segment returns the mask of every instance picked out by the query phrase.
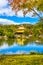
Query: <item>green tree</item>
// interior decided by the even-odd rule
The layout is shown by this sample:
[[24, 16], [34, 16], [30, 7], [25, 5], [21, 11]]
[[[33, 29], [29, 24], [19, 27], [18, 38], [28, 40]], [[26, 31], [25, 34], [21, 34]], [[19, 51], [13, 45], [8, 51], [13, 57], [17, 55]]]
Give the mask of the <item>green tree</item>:
[[5, 34], [4, 35], [4, 30], [2, 26], [0, 26], [0, 36], [4, 36]]

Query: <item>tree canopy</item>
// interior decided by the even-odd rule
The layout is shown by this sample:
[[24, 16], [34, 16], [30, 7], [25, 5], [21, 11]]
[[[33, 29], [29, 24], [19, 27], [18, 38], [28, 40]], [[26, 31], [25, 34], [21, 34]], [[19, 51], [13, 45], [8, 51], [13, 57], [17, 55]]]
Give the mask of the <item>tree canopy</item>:
[[[34, 15], [38, 15], [41, 18], [39, 14], [38, 14], [38, 12], [43, 12], [43, 0], [40, 0], [40, 1], [39, 0], [8, 0], [11, 7], [12, 7], [12, 10], [14, 10], [15, 12], [16, 16], [18, 11], [22, 10], [23, 11], [24, 17], [28, 12], [33, 11], [34, 12]], [[36, 11], [36, 10], [38, 10]], [[37, 11], [39, 11], [37, 12]]]

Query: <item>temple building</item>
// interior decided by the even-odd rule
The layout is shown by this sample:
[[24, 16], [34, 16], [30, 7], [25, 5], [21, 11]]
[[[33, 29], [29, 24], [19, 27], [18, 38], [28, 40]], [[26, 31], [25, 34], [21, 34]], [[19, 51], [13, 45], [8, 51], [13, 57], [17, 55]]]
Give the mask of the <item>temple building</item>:
[[15, 33], [15, 37], [20, 38], [18, 37], [23, 37], [24, 29], [25, 29], [24, 26], [19, 26]]
[[21, 26], [17, 29], [16, 34], [23, 34], [25, 28], [23, 27], [25, 26]]

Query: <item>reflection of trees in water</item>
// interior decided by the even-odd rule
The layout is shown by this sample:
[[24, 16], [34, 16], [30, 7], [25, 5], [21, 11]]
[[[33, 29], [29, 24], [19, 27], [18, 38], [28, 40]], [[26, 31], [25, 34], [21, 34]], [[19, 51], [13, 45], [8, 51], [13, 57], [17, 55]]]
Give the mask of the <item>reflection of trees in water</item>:
[[0, 46], [4, 44], [3, 43], [6, 41], [4, 39], [0, 39]]
[[42, 45], [43, 45], [43, 38], [41, 37], [36, 37], [35, 41], [36, 39], [35, 43], [39, 45], [39, 44]]
[[14, 44], [15, 40], [16, 39], [9, 39], [7, 40], [6, 41], [6, 42], [9, 46]]
[[[34, 44], [43, 44], [43, 38], [34, 37], [24, 38], [20, 37], [20, 38], [11, 39], [3, 40], [5, 39], [0, 39], [0, 47], [4, 42], [9, 45], [14, 45], [12, 44], [17, 43], [19, 45], [25, 45], [30, 44], [34, 42], [36, 43]], [[40, 41], [38, 42], [35, 41]]]
[[39, 45], [43, 45], [43, 41], [39, 41], [41, 42], [35, 42], [35, 44]]
[[[20, 37], [20, 38], [16, 38], [16, 43], [20, 45], [27, 45], [27, 44], [31, 44], [32, 43], [35, 42], [36, 44], [39, 44], [39, 42], [40, 42], [41, 45], [43, 43], [43, 41], [40, 39], [36, 37], [22, 38]], [[39, 40], [39, 42], [36, 43], [36, 41], [37, 39]], [[40, 41], [41, 41], [41, 42]]]
[[32, 44], [30, 43], [34, 42], [28, 39], [25, 39], [24, 41], [24, 45], [28, 44]]
[[1, 39], [0, 42], [0, 46], [4, 44], [5, 43], [9, 45], [9, 46], [14, 44], [15, 40], [13, 39], [6, 39], [8, 40]]

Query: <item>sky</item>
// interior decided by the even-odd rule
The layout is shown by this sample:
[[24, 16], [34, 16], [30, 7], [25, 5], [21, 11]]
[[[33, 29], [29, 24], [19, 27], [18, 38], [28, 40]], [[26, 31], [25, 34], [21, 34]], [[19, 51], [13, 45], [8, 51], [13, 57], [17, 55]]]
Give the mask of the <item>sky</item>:
[[26, 15], [24, 18], [22, 11], [22, 10], [18, 12], [18, 16], [17, 14], [16, 16], [14, 10], [13, 12], [10, 6], [9, 5], [8, 1], [6, 0], [0, 0], [0, 24], [18, 24], [29, 23], [33, 24], [38, 22], [39, 18], [37, 17], [39, 16], [33, 17], [32, 18], [33, 12], [31, 12], [27, 14]]

